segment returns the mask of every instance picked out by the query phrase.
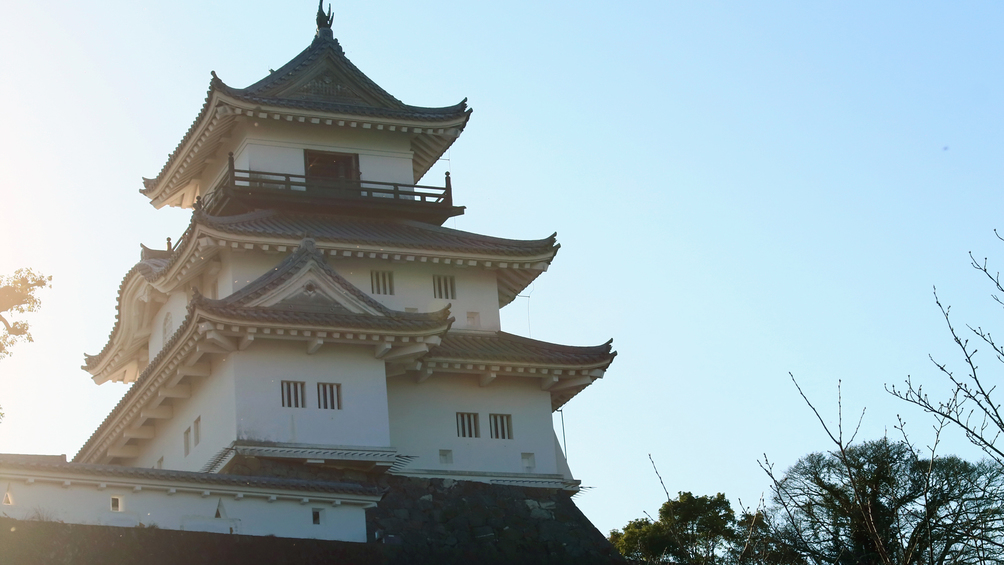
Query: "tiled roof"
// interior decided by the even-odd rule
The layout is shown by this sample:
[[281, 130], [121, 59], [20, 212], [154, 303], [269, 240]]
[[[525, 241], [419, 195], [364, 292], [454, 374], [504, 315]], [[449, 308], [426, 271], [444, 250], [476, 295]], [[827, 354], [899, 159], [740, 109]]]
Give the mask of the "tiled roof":
[[431, 350], [426, 359], [468, 360], [484, 362], [541, 364], [552, 365], [608, 365], [616, 355], [612, 350], [612, 340], [601, 345], [581, 347], [556, 344], [540, 341], [503, 332], [497, 332], [491, 335], [482, 335], [449, 333], [444, 337], [441, 345]]
[[[324, 256], [318, 252], [312, 239], [305, 239], [296, 250], [268, 273], [226, 298], [214, 300], [198, 295], [192, 300], [192, 307], [207, 313], [226, 317], [278, 323], [290, 323], [359, 329], [431, 330], [449, 322], [449, 308], [429, 313], [410, 313], [391, 310], [361, 291], [328, 266]], [[329, 280], [367, 307], [380, 313], [380, 315], [352, 313], [340, 305], [329, 301], [317, 304], [280, 304], [264, 307], [247, 306], [253, 301], [267, 295], [301, 271], [309, 263], [313, 263], [314, 267], [322, 271]]]
[[[213, 300], [196, 293], [188, 307], [189, 314], [174, 335], [180, 335], [196, 309], [206, 313], [228, 318], [268, 323], [314, 325], [359, 329], [373, 329], [414, 331], [431, 330], [448, 322], [449, 308], [429, 313], [413, 313], [391, 310], [361, 291], [330, 268], [322, 256], [317, 253], [311, 240], [305, 240], [296, 252], [288, 256], [270, 272], [226, 298]], [[250, 307], [243, 305], [270, 291], [290, 278], [313, 257], [317, 266], [348, 293], [371, 308], [382, 313], [384, 317], [353, 313], [334, 307], [321, 308], [291, 305], [284, 307]], [[91, 370], [112, 350], [114, 334], [119, 330], [122, 292], [129, 278], [137, 272], [149, 280], [154, 280], [176, 259], [176, 255], [171, 260], [149, 259], [140, 262], [129, 271], [120, 287], [116, 323], [103, 349], [96, 355], [85, 355], [84, 370]], [[170, 348], [164, 346], [158, 357]], [[153, 360], [147, 368], [154, 365]]]
[[318, 241], [392, 246], [406, 248], [524, 257], [557, 252], [556, 234], [541, 240], [513, 240], [476, 234], [416, 221], [399, 219], [372, 219], [342, 216], [299, 214], [269, 210], [265, 210], [234, 216], [210, 216], [200, 213], [192, 221], [228, 233], [242, 235], [266, 235], [301, 239], [306, 234]]
[[301, 325], [361, 330], [432, 331], [444, 324], [449, 310], [438, 313], [443, 319], [438, 319], [431, 316], [423, 320], [392, 317], [382, 317], [363, 314], [354, 314], [330, 313], [293, 309], [282, 309], [274, 307], [252, 307], [212, 305], [210, 300], [202, 298], [194, 303], [201, 311], [211, 315], [229, 320], [241, 320], [249, 322]]
[[[466, 99], [453, 106], [436, 108], [422, 107], [406, 105], [391, 95], [366, 76], [346, 57], [336, 38], [320, 33], [306, 49], [280, 68], [259, 81], [243, 89], [231, 88], [220, 82], [219, 89], [231, 96], [262, 104], [315, 109], [353, 114], [396, 117], [420, 120], [438, 120], [460, 117], [466, 112]], [[334, 69], [349, 85], [362, 91], [346, 96], [340, 96], [336, 93], [321, 97], [315, 96], [292, 98], [288, 95], [281, 98], [277, 97], [323, 57], [328, 57], [333, 64]]]
[[348, 482], [318, 481], [264, 477], [229, 475], [106, 465], [61, 462], [49, 460], [44, 461], [25, 459], [24, 456], [0, 454], [0, 467], [31, 471], [55, 473], [69, 473], [93, 476], [97, 478], [108, 479], [166, 481], [174, 481], [202, 485], [238, 488], [242, 487], [251, 488], [292, 490], [310, 492], [380, 496], [382, 491], [374, 486]]

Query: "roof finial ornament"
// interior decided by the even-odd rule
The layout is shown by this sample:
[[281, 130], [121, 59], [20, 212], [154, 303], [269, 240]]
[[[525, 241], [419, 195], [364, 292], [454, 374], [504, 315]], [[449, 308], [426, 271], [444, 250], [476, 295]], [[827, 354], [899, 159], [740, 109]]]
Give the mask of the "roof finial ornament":
[[[326, 15], [323, 9], [323, 0], [319, 0], [319, 4], [316, 19], [318, 36], [324, 35], [328, 36], [332, 35], [330, 31], [332, 26], [333, 18], [330, 2], [327, 14]], [[323, 33], [323, 30], [330, 30], [326, 33]]]

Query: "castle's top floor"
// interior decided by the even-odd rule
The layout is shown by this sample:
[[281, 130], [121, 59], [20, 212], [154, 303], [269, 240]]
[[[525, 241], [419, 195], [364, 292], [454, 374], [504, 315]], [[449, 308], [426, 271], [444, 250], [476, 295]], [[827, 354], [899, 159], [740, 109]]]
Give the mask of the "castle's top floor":
[[[253, 192], [259, 197], [293, 196], [297, 200], [308, 195], [312, 206], [331, 205], [333, 201], [354, 202], [353, 214], [375, 203], [401, 210], [423, 209], [438, 210], [431, 218], [415, 218], [439, 223], [463, 210], [453, 206], [449, 183], [439, 188], [416, 185], [461, 133], [471, 116], [465, 100], [450, 106], [435, 108], [406, 105], [371, 80], [348, 59], [329, 27], [319, 27], [311, 45], [287, 63], [247, 88], [231, 88], [213, 73], [205, 103], [191, 126], [156, 177], [144, 180], [143, 192], [155, 207], [171, 206], [193, 208], [198, 198], [206, 199], [229, 189], [231, 205], [238, 211], [259, 207], [260, 202], [234, 204], [233, 196]], [[223, 199], [213, 198], [219, 207]]]

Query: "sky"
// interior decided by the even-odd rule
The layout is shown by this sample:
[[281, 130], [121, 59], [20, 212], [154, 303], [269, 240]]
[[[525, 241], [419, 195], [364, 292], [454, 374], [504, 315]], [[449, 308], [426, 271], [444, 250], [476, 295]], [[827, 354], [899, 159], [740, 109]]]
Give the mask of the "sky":
[[[781, 470], [832, 444], [790, 380], [792, 373], [830, 427], [838, 423], [838, 382], [846, 428], [865, 410], [858, 440], [897, 437], [897, 415], [920, 447], [932, 442], [931, 418], [884, 392], [910, 375], [937, 396], [947, 389], [930, 357], [964, 371], [932, 292], [935, 286], [958, 327], [1000, 328], [1002, 319], [985, 276], [970, 267], [968, 253], [1004, 266], [1004, 243], [996, 238], [1004, 202], [1004, 5], [994, 2], [542, 2], [470, 3], [338, 2], [333, 29], [348, 57], [373, 80], [407, 104], [444, 107], [467, 97], [474, 112], [466, 131], [425, 180], [438, 184], [445, 169], [452, 173], [455, 201], [468, 210], [446, 226], [501, 237], [536, 240], [557, 231], [562, 248], [549, 270], [502, 312], [503, 330], [559, 343], [592, 346], [613, 337], [618, 356], [608, 372], [555, 415], [571, 469], [586, 488], [574, 500], [603, 533], [656, 510], [666, 498], [648, 456], [655, 462], [669, 492], [726, 493], [736, 509], [769, 495], [769, 481], [757, 464], [766, 457]], [[160, 248], [188, 225], [189, 211], [153, 208], [139, 192], [142, 177], [155, 176], [200, 110], [213, 71], [235, 88], [249, 85], [298, 54], [313, 39], [315, 5], [306, 0], [143, 3], [101, 0], [57, 4], [7, 0], [0, 23], [0, 274], [26, 266], [54, 277], [40, 312], [28, 316], [35, 340], [0, 362], [0, 452], [65, 454], [72, 457], [127, 389], [121, 384], [95, 385], [80, 367], [84, 353], [100, 352], [114, 324], [117, 285], [139, 257], [139, 243]], [[952, 429], [942, 436], [938, 451], [978, 459], [979, 453]], [[998, 362], [982, 351], [977, 358], [991, 382], [1001, 382]]]

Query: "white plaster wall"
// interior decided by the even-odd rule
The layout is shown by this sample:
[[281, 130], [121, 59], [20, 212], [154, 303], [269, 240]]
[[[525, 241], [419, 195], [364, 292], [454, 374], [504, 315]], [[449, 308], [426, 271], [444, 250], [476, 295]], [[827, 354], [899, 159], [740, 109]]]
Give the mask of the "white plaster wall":
[[[147, 423], [155, 426], [155, 439], [138, 442], [142, 448], [141, 455], [129, 464], [139, 467], [155, 467], [159, 458], [164, 457], [163, 468], [188, 471], [199, 471], [210, 459], [236, 439], [236, 408], [234, 390], [234, 354], [224, 357], [216, 357], [212, 363], [212, 377], [187, 377], [184, 382], [191, 386], [191, 399], [172, 399], [173, 418], [165, 420], [151, 420]], [[191, 436], [190, 451], [187, 457], [184, 452], [184, 431], [192, 427], [196, 418], [200, 418], [200, 440], [198, 445], [193, 444], [195, 435]]]
[[254, 120], [259, 126], [251, 125], [238, 131], [238, 135], [246, 135], [235, 152], [235, 168], [304, 175], [304, 149], [344, 153], [358, 154], [361, 178], [365, 180], [410, 184], [414, 181], [412, 167], [412, 155], [409, 135], [394, 132], [358, 129], [347, 127], [279, 123], [268, 120]]
[[248, 142], [244, 151], [248, 159], [247, 169], [258, 171], [303, 175], [305, 168], [303, 148], [297, 147], [274, 145], [268, 145]]
[[[158, 354], [166, 342], [180, 326], [187, 313], [188, 295], [182, 288], [170, 293], [167, 299], [154, 316], [152, 323], [150, 343], [150, 360]], [[168, 334], [164, 336], [164, 320], [168, 313], [171, 313], [172, 321], [172, 326]]]
[[[435, 373], [420, 385], [407, 376], [389, 378], [387, 387], [391, 426], [391, 441], [401, 454], [419, 456], [408, 468], [421, 469], [489, 472], [523, 473], [521, 453], [534, 453], [536, 474], [558, 474], [551, 415], [550, 394], [539, 389], [539, 379], [508, 377], [499, 377], [487, 387], [480, 387], [476, 376], [446, 375]], [[456, 416], [457, 412], [475, 412], [479, 414], [481, 438], [457, 438]], [[512, 415], [513, 439], [509, 440], [490, 438], [488, 417], [491, 413]], [[453, 465], [440, 464], [439, 453], [443, 449], [452, 450]]]
[[234, 282], [232, 254], [230, 250], [224, 250], [219, 254], [219, 259], [221, 264], [221, 268], [216, 280], [216, 296], [221, 299], [226, 297], [233, 293], [234, 289]]
[[[0, 512], [16, 519], [41, 519], [66, 523], [132, 527], [140, 525], [165, 529], [237, 534], [362, 542], [366, 541], [365, 510], [360, 506], [345, 504], [338, 506], [320, 502], [301, 504], [298, 500], [282, 499], [269, 503], [265, 497], [246, 495], [238, 501], [232, 493], [216, 493], [203, 498], [200, 493], [181, 490], [174, 494], [168, 494], [165, 489], [144, 489], [137, 492], [132, 487], [110, 486], [100, 491], [96, 485], [74, 483], [71, 487], [63, 488], [61, 483], [37, 481], [29, 486], [22, 478], [6, 477], [0, 469], [0, 484], [11, 496], [13, 504], [0, 506]], [[121, 497], [121, 512], [111, 512], [111, 496]], [[321, 525], [312, 524], [312, 508], [322, 509]], [[227, 518], [216, 519], [215, 515], [221, 500]]]
[[[237, 406], [237, 437], [243, 440], [324, 445], [390, 447], [390, 439], [385, 370], [385, 363], [375, 358], [373, 347], [328, 344], [312, 355], [307, 355], [305, 342], [293, 341], [256, 340], [249, 348], [234, 355], [234, 364]], [[342, 410], [318, 409], [317, 388], [318, 382], [341, 384]], [[282, 407], [281, 384], [283, 380], [305, 382], [306, 408]]]
[[[415, 308], [419, 312], [437, 311], [451, 303], [451, 314], [457, 319], [451, 328], [496, 331], [500, 331], [500, 322], [496, 273], [486, 269], [460, 268], [424, 263], [400, 262], [396, 263], [384, 260], [348, 259], [330, 259], [329, 263], [336, 271], [350, 282], [389, 308], [404, 311], [408, 308]], [[370, 270], [390, 271], [394, 273], [394, 295], [371, 295]], [[455, 276], [456, 298], [452, 300], [434, 298], [433, 275]], [[468, 312], [476, 313], [478, 321], [475, 325], [468, 324]]]
[[288, 253], [269, 253], [249, 251], [245, 252], [235, 251], [226, 251], [222, 257], [222, 266], [218, 287], [221, 299], [241, 289], [272, 270], [287, 257]]

